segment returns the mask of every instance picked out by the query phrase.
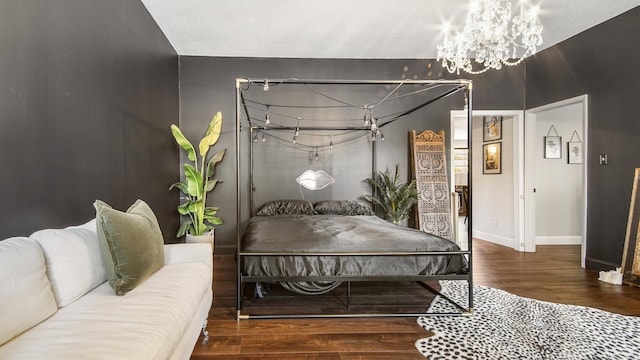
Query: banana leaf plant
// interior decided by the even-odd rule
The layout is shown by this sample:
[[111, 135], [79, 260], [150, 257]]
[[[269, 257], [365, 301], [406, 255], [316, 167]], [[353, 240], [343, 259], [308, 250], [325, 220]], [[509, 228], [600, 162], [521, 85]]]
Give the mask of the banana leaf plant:
[[175, 237], [180, 237], [188, 233], [192, 235], [202, 235], [214, 229], [216, 225], [222, 224], [222, 219], [216, 215], [220, 208], [212, 206], [207, 206], [207, 194], [213, 190], [220, 181], [213, 178], [216, 165], [223, 159], [226, 149], [221, 150], [208, 157], [209, 150], [218, 140], [221, 133], [222, 121], [222, 112], [217, 112], [211, 121], [204, 137], [200, 140], [197, 155], [194, 147], [175, 124], [171, 124], [171, 132], [178, 145], [186, 151], [188, 160], [192, 162], [183, 164], [184, 176], [184, 181], [174, 183], [168, 189], [178, 188], [182, 193], [181, 199], [185, 200], [178, 206], [178, 213], [184, 217]]
[[372, 191], [372, 195], [364, 195], [364, 199], [381, 208], [384, 213], [387, 220], [399, 225], [410, 216], [413, 207], [417, 202], [417, 192], [415, 180], [405, 183], [401, 181], [399, 173], [399, 165], [396, 165], [394, 176], [390, 174], [388, 169], [383, 172], [378, 172], [374, 177], [363, 180], [365, 183], [371, 186]]

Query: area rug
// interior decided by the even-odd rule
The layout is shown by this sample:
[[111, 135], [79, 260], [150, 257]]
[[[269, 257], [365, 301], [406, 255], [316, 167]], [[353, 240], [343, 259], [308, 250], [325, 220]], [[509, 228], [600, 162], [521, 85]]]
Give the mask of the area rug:
[[[501, 290], [474, 285], [474, 312], [472, 316], [455, 317], [451, 316], [431, 316], [418, 318], [418, 323], [425, 329], [434, 333], [434, 336], [418, 340], [415, 345], [419, 352], [429, 359], [640, 359], [640, 317], [626, 316], [586, 307], [545, 302], [517, 296]], [[441, 281], [442, 293], [459, 303], [464, 304], [468, 299], [466, 283], [457, 281]], [[429, 308], [430, 312], [451, 312], [455, 310], [451, 304], [438, 296]]]

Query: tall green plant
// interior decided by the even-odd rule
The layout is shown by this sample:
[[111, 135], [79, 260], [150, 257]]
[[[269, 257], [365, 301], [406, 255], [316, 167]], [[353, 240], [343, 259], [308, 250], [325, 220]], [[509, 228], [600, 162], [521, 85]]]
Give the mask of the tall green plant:
[[378, 172], [374, 177], [363, 180], [364, 182], [371, 186], [373, 194], [364, 196], [365, 199], [375, 205], [379, 206], [385, 214], [386, 219], [396, 224], [401, 224], [401, 222], [409, 217], [413, 207], [417, 202], [417, 192], [415, 179], [408, 183], [403, 183], [400, 178], [399, 171], [399, 165], [396, 165], [394, 176], [390, 174], [388, 169], [383, 172]]
[[207, 158], [209, 150], [218, 140], [221, 132], [222, 122], [221, 112], [217, 112], [211, 121], [205, 135], [200, 141], [198, 149], [200, 155], [196, 156], [196, 150], [176, 125], [171, 124], [171, 131], [178, 145], [186, 151], [188, 160], [193, 163], [185, 163], [183, 167], [184, 173], [184, 181], [172, 184], [169, 189], [177, 188], [182, 192], [184, 201], [177, 207], [179, 214], [186, 217], [181, 224], [175, 236], [180, 237], [188, 233], [192, 235], [202, 235], [214, 229], [216, 225], [222, 224], [222, 219], [216, 215], [220, 208], [206, 206], [207, 194], [215, 188], [219, 180], [213, 179], [216, 164], [223, 159], [226, 149], [221, 150]]

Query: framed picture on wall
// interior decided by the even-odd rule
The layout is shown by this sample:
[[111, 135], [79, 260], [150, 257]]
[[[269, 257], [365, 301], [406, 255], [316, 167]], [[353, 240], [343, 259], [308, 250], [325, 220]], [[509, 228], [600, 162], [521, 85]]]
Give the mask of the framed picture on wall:
[[496, 142], [494, 143], [483, 144], [483, 174], [501, 174], [501, 142]]
[[582, 164], [583, 160], [582, 151], [582, 143], [580, 142], [568, 142], [567, 145], [568, 163], [571, 164]]
[[483, 119], [483, 142], [493, 141], [502, 139], [502, 116], [484, 116]]
[[636, 168], [634, 175], [629, 213], [623, 255], [622, 265], [623, 283], [634, 286], [640, 287], [640, 202], [640, 193], [639, 189], [640, 175], [640, 168]]
[[544, 159], [560, 159], [562, 155], [561, 148], [562, 140], [562, 136], [544, 136]]

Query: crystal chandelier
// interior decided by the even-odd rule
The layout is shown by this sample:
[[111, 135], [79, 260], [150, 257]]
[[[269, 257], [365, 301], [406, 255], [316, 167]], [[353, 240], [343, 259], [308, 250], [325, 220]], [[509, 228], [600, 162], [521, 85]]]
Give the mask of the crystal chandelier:
[[[449, 39], [449, 28], [444, 28], [445, 36], [444, 42], [437, 46], [438, 56], [438, 61], [442, 60], [442, 65], [451, 73], [455, 72], [459, 74], [461, 70], [471, 74], [480, 74], [492, 68], [498, 70], [504, 65], [511, 66], [517, 65], [527, 57], [536, 52], [536, 47], [542, 45], [542, 26], [537, 22], [538, 6], [530, 6], [526, 4], [527, 0], [521, 0], [519, 15], [512, 17], [511, 4], [510, 0], [473, 0], [462, 33], [458, 33], [454, 39]], [[477, 65], [474, 70], [474, 61]]]

